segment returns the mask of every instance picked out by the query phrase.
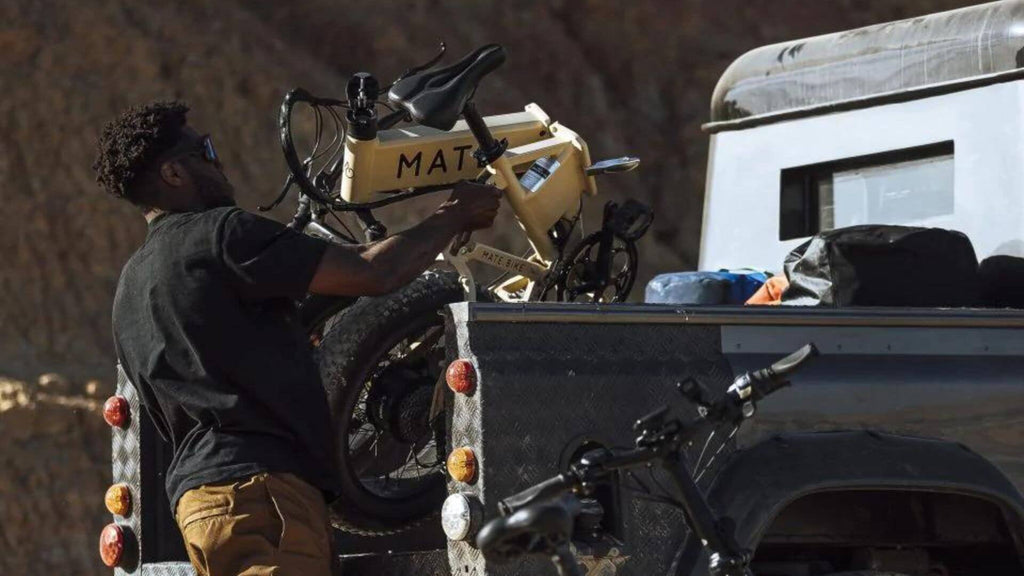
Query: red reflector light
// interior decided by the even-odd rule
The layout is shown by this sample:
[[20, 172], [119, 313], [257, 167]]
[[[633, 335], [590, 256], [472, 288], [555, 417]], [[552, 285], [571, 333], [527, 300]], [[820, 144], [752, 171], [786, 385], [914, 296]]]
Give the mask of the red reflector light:
[[476, 372], [474, 367], [470, 361], [463, 359], [457, 359], [450, 364], [446, 371], [445, 377], [448, 385], [451, 390], [457, 393], [468, 394], [473, 390], [476, 384]]
[[129, 405], [127, 400], [123, 397], [114, 395], [107, 399], [103, 407], [103, 413], [104, 419], [111, 427], [126, 427], [129, 419]]
[[101, 532], [99, 544], [99, 551], [102, 562], [108, 567], [117, 567], [121, 562], [124, 551], [124, 533], [121, 527], [115, 524], [108, 524]]

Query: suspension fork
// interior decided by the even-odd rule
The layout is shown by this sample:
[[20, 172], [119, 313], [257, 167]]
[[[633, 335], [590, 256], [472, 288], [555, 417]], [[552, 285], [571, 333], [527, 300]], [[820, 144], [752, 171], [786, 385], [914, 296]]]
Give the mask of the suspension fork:
[[746, 568], [750, 555], [741, 550], [733, 531], [725, 527], [722, 522], [711, 509], [703, 494], [697, 486], [681, 452], [674, 450], [664, 456], [662, 466], [670, 475], [674, 485], [680, 494], [685, 518], [693, 534], [705, 543], [705, 547], [710, 551], [709, 572], [710, 576], [744, 576], [748, 574]]

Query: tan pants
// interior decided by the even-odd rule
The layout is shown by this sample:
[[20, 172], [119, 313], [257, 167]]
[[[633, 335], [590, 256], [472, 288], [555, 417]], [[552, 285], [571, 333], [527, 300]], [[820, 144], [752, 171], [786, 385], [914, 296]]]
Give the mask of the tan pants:
[[329, 576], [331, 572], [331, 532], [327, 508], [322, 495], [318, 490], [291, 474], [279, 473], [263, 473], [238, 481], [206, 485], [188, 491], [178, 500], [176, 519], [183, 536], [189, 557], [199, 576]]

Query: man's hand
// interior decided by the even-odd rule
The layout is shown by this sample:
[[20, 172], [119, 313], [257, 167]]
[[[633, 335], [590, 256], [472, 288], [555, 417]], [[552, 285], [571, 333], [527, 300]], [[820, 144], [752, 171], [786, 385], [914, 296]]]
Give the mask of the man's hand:
[[501, 191], [489, 185], [464, 181], [456, 184], [449, 199], [441, 205], [435, 213], [418, 225], [377, 242], [363, 245], [329, 245], [309, 286], [309, 292], [332, 295], [376, 295], [388, 293], [409, 282], [435, 261], [437, 254], [458, 234], [489, 227], [493, 224], [500, 203]]
[[490, 185], [477, 183], [469, 181], [462, 181], [456, 184], [448, 200], [440, 206], [439, 212], [450, 213], [463, 231], [471, 231], [490, 227], [495, 219], [500, 203], [502, 191]]

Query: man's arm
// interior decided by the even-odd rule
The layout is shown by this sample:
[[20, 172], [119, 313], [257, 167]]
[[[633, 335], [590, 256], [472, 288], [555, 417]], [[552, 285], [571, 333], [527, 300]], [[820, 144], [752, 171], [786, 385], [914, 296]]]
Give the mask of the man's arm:
[[309, 287], [309, 292], [330, 295], [368, 296], [386, 294], [410, 282], [434, 262], [438, 253], [444, 249], [454, 236], [462, 232], [489, 227], [497, 213], [501, 192], [493, 187], [461, 181], [455, 188], [450, 198], [432, 215], [418, 225], [377, 242], [364, 245], [330, 245], [325, 252]]

